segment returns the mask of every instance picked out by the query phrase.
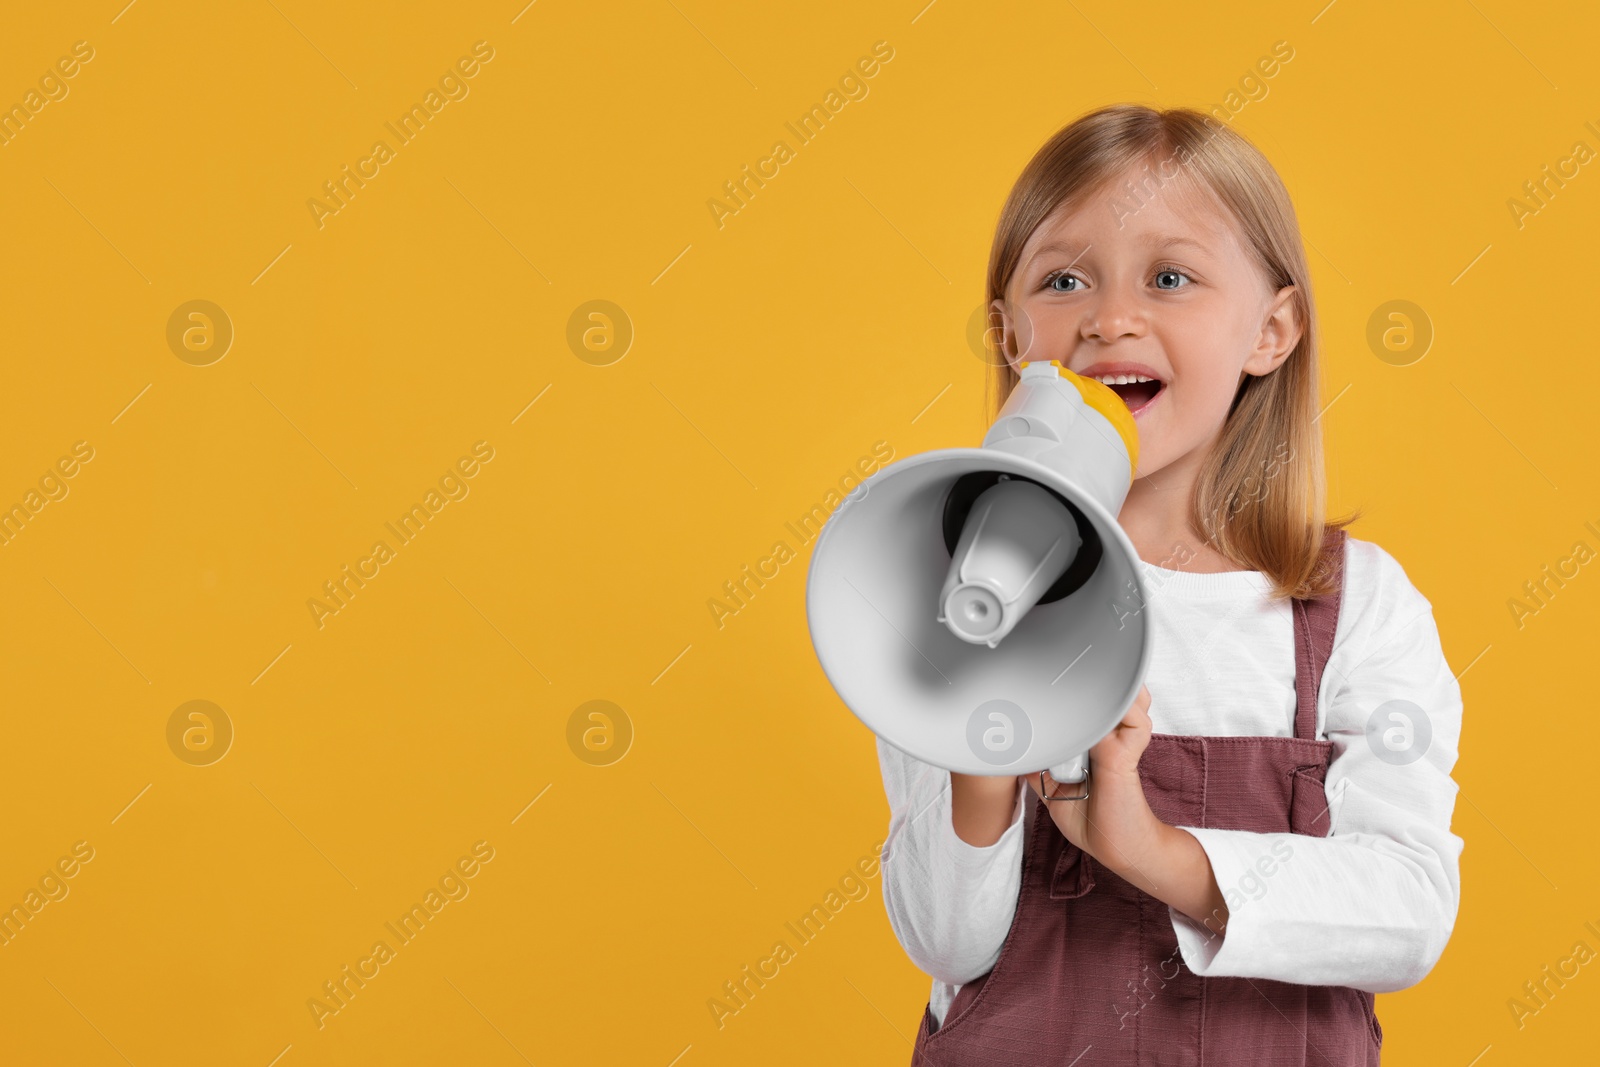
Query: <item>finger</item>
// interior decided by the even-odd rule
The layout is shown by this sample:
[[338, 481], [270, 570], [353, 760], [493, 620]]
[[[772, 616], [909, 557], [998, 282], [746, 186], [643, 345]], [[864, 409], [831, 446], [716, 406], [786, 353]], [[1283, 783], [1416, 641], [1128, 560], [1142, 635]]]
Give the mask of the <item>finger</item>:
[[1147, 716], [1142, 716], [1135, 712], [1131, 712], [1116, 727], [1116, 731], [1135, 730], [1150, 730], [1151, 723]]
[[1149, 703], [1147, 691], [1141, 690], [1142, 698], [1130, 706], [1119, 726], [1148, 727], [1152, 721], [1148, 713]]

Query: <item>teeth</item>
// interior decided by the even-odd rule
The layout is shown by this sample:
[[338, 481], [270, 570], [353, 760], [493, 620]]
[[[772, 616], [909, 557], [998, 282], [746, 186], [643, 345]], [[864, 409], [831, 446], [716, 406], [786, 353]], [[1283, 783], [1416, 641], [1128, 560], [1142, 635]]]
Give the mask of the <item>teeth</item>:
[[1123, 375], [1107, 375], [1097, 376], [1096, 380], [1108, 385], [1117, 384], [1126, 384], [1155, 381], [1157, 380], [1143, 375]]

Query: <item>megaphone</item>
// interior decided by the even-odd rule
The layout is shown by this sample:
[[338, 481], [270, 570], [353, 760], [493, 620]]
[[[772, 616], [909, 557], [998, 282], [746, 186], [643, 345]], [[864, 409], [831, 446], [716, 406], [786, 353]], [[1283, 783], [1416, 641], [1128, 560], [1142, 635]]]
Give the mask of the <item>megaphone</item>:
[[1075, 800], [1088, 797], [1089, 749], [1114, 729], [1137, 697], [1152, 654], [1145, 585], [1138, 553], [1116, 519], [1132, 481], [1138, 454], [1137, 427], [1124, 401], [1102, 382], [1076, 375], [1056, 361], [1022, 362], [1019, 380], [980, 446], [923, 452], [882, 467], [853, 490], [823, 525], [809, 566], [806, 595], [807, 624], [819, 663], [842, 701], [874, 734], [917, 759], [959, 773], [978, 775], [1029, 774], [1047, 770], [1057, 782], [1083, 785]]

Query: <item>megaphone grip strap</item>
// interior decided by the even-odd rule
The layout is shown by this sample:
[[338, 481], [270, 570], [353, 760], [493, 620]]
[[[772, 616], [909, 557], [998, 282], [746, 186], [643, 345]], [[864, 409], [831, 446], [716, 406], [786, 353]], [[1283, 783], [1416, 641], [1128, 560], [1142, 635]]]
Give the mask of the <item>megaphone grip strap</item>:
[[1047, 772], [1043, 770], [1039, 771], [1040, 779], [1039, 793], [1046, 802], [1063, 801], [1078, 801], [1088, 799], [1090, 790], [1090, 783], [1092, 776], [1092, 766], [1086, 759], [1085, 772], [1085, 777], [1082, 783], [1082, 793], [1077, 795], [1057, 795], [1046, 791], [1046, 778]]

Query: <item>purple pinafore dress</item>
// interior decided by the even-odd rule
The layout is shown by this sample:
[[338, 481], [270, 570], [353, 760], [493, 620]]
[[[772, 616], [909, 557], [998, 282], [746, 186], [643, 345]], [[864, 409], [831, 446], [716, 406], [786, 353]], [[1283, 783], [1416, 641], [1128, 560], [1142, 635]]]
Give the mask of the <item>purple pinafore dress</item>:
[[[912, 1067], [1110, 1067], [1247, 1064], [1259, 1067], [1365, 1067], [1378, 1064], [1382, 1037], [1372, 994], [1348, 987], [1312, 986], [1261, 979], [1195, 976], [1182, 962], [1167, 905], [1113, 874], [1065, 839], [1036, 795], [1030, 805], [1018, 907], [999, 959], [990, 973], [960, 986], [941, 1028], [926, 1008], [913, 1053]], [[1324, 666], [1332, 648], [1343, 586], [1344, 530], [1334, 530], [1323, 541], [1324, 563], [1339, 570], [1335, 591], [1323, 598], [1291, 601], [1295, 640], [1297, 706], [1294, 737], [1245, 737], [1154, 734], [1139, 763], [1144, 789], [1155, 815], [1170, 825], [1326, 836], [1331, 828], [1324, 782], [1334, 743], [1316, 739], [1316, 702]]]

